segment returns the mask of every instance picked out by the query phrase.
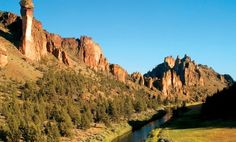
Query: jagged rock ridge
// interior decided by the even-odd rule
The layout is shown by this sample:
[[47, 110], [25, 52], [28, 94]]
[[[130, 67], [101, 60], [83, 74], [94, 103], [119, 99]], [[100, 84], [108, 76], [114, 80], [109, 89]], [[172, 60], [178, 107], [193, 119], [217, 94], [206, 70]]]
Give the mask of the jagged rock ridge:
[[[221, 75], [217, 73], [212, 69], [205, 66], [196, 64], [189, 56], [185, 55], [185, 57], [181, 59], [177, 56], [177, 60], [170, 56], [165, 58], [163, 63], [154, 68], [153, 70], [145, 74], [145, 78], [150, 78], [147, 80], [153, 80], [152, 81], [150, 85], [150, 81], [148, 87], [154, 86], [156, 88], [160, 89], [164, 95], [182, 94], [188, 96], [193, 94], [194, 93], [203, 93], [203, 92], [209, 95], [212, 94], [218, 90], [220, 90], [227, 86], [231, 85], [233, 83], [233, 79], [228, 75]], [[191, 91], [195, 88], [200, 90], [196, 91]]]
[[[118, 65], [110, 64], [104, 55], [100, 46], [92, 40], [92, 38], [85, 36], [80, 37], [80, 39], [72, 38], [63, 38], [59, 35], [50, 33], [43, 29], [42, 24], [38, 21], [32, 18], [33, 17], [33, 8], [28, 8], [22, 7], [22, 18], [14, 14], [6, 12], [0, 13], [0, 21], [1, 25], [10, 31], [8, 33], [1, 30], [3, 37], [15, 43], [16, 47], [19, 47], [19, 50], [24, 54], [26, 58], [34, 61], [38, 61], [49, 53], [54, 55], [59, 61], [69, 66], [73, 67], [73, 62], [77, 62], [82, 63], [95, 70], [96, 71], [101, 71], [113, 74], [115, 78], [123, 82], [125, 82], [128, 74], [122, 67]], [[27, 32], [33, 30], [31, 36], [27, 35]], [[30, 24], [33, 27], [30, 30]], [[32, 23], [28, 21], [32, 19]]]

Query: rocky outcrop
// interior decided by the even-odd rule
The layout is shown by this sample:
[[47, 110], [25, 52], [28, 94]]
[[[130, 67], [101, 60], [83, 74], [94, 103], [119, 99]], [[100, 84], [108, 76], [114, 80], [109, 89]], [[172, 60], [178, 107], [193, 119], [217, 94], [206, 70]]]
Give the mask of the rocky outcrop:
[[171, 70], [170, 70], [166, 72], [165, 72], [161, 80], [161, 85], [160, 89], [161, 88], [164, 95], [172, 94], [172, 92], [177, 92], [181, 94], [183, 93], [183, 90], [182, 83], [179, 77], [176, 73], [177, 72], [175, 72]]
[[65, 53], [64, 48], [68, 48], [74, 46], [78, 46], [78, 44], [76, 45], [73, 44], [74, 41], [73, 40], [69, 40], [65, 39], [60, 36], [56, 34], [53, 34], [46, 32], [47, 46], [47, 50], [48, 52], [53, 54], [59, 61], [69, 66], [71, 65], [71, 60], [68, 56], [66, 52]]
[[110, 72], [114, 75], [115, 79], [119, 80], [120, 81], [125, 83], [126, 81], [126, 79], [128, 75], [127, 70], [126, 72], [123, 68], [116, 64], [111, 64], [110, 67]]
[[19, 49], [28, 59], [33, 60], [40, 60], [42, 56], [44, 56], [47, 54], [46, 49], [46, 38], [44, 32], [42, 28], [42, 24], [38, 21], [34, 20], [33, 11], [34, 13], [34, 8], [31, 0], [24, 1], [24, 0], [19, 4], [21, 4], [21, 8], [22, 24], [22, 33], [20, 47]]
[[78, 56], [79, 44], [79, 39], [73, 38], [63, 38], [61, 45], [62, 48], [67, 52], [75, 56]]
[[7, 27], [8, 26], [9, 26], [13, 23], [14, 23], [20, 19], [19, 16], [16, 15], [8, 12], [0, 12], [0, 23]]
[[[72, 38], [64, 38], [56, 34], [50, 33], [44, 30], [41, 23], [33, 18], [33, 7], [27, 7], [22, 5], [21, 9], [22, 13], [22, 19], [14, 14], [8, 13], [0, 13], [0, 21], [3, 25], [5, 29], [9, 29], [10, 34], [4, 33], [9, 40], [16, 41], [16, 43], [20, 42], [20, 50], [28, 59], [36, 61], [40, 60], [41, 58], [45, 56], [49, 53], [56, 57], [59, 61], [65, 64], [70, 66], [76, 62], [79, 64], [84, 64], [96, 71], [100, 71], [113, 74], [115, 78], [123, 82], [125, 82], [128, 74], [125, 70], [118, 65], [110, 65], [108, 61], [105, 57], [100, 46], [92, 40], [92, 38], [83, 35], [80, 39]], [[144, 84], [144, 79], [142, 78], [139, 84]]]
[[7, 53], [5, 48], [1, 47], [0, 48], [0, 68], [1, 68], [5, 67], [8, 63], [8, 58]]
[[175, 59], [171, 56], [166, 57], [164, 60], [165, 65], [166, 63], [167, 68], [173, 68], [175, 65]]
[[92, 38], [86, 36], [82, 36], [80, 39], [70, 38], [63, 38], [60, 36], [56, 34], [47, 33], [46, 31], [47, 43], [47, 51], [51, 53], [60, 60], [64, 60], [64, 58], [60, 59], [61, 56], [57, 56], [59, 55], [58, 52], [65, 52], [62, 54], [66, 55], [66, 53], [69, 53], [76, 57], [85, 64], [91, 68], [97, 71], [99, 71], [97, 70], [109, 72], [109, 64], [107, 60], [104, 56], [102, 51], [99, 45], [95, 43], [92, 39]]
[[[159, 65], [151, 71], [144, 75], [146, 79], [147, 78], [150, 78], [147, 80], [153, 80], [146, 84], [146, 86], [150, 88], [152, 86], [161, 90], [164, 95], [169, 96], [167, 95], [179, 94], [188, 95], [192, 93], [191, 90], [193, 88], [199, 88], [199, 91], [208, 89], [211, 92], [207, 94], [211, 94], [218, 89], [221, 89], [233, 83], [232, 77], [228, 77], [224, 75], [220, 75], [210, 68], [207, 67], [202, 65], [197, 65], [194, 61], [193, 62], [189, 56], [185, 55], [186, 56], [182, 59], [181, 60], [178, 56], [176, 60], [174, 58], [170, 56], [165, 58], [163, 63]], [[204, 93], [202, 92], [197, 92], [200, 93]], [[153, 81], [154, 79], [155, 77], [155, 81]]]
[[99, 45], [92, 40], [92, 38], [85, 36], [81, 36], [79, 44], [80, 42], [79, 48], [80, 46], [79, 53], [79, 58], [87, 65], [95, 70], [108, 71], [109, 71], [109, 64], [107, 60], [104, 56], [102, 51]]
[[[19, 49], [28, 59], [37, 61], [41, 59], [42, 57], [47, 55], [46, 43], [47, 43], [45, 32], [43, 29], [42, 24], [38, 21], [34, 19], [33, 18], [32, 23], [26, 21], [29, 21], [27, 14], [29, 15], [29, 13], [27, 13], [27, 8], [22, 7], [22, 18], [14, 14], [6, 12], [0, 13], [0, 22], [3, 26], [4, 29], [7, 29], [7, 31], [1, 31], [4, 38], [12, 42], [15, 46], [19, 48]], [[28, 36], [26, 36], [26, 33], [28, 33]]]
[[150, 89], [154, 88], [153, 87], [154, 82], [152, 77], [145, 77], [145, 85]]
[[62, 48], [62, 41], [63, 41], [62, 37], [56, 34], [53, 34], [46, 32], [47, 46], [47, 51], [51, 53], [53, 52], [54, 48]]
[[134, 82], [140, 85], [144, 85], [144, 82], [145, 84], [144, 78], [142, 74], [138, 72], [134, 72], [136, 73], [132, 73], [131, 76], [131, 77], [133, 81]]
[[202, 75], [201, 70], [199, 66], [195, 64], [195, 62], [191, 60], [191, 58], [186, 55], [185, 56], [182, 60], [179, 60], [177, 57], [177, 61], [175, 65], [175, 69], [174, 69], [179, 75], [182, 82], [185, 86], [191, 86], [198, 85], [203, 86], [204, 84], [204, 80], [202, 79]]

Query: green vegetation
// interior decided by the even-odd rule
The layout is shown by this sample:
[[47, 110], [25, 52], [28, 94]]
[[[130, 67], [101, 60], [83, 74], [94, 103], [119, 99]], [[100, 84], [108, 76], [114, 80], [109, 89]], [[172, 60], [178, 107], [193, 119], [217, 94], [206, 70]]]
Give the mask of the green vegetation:
[[[98, 75], [99, 79], [86, 78], [79, 74], [72, 71], [56, 71], [52, 69], [45, 73], [43, 77], [36, 82], [27, 82], [19, 87], [17, 85], [13, 86], [8, 90], [2, 86], [2, 91], [10, 95], [5, 99], [0, 110], [4, 123], [0, 125], [0, 140], [7, 141], [16, 141], [20, 140], [27, 141], [58, 141], [60, 137], [73, 137], [74, 133], [73, 129], [79, 129], [84, 130], [90, 128], [92, 123], [104, 123], [107, 127], [112, 123], [122, 120], [128, 120], [132, 114], [141, 112], [150, 109], [156, 109], [161, 101], [156, 98], [151, 98], [146, 94], [144, 90], [137, 90], [131, 89], [123, 83], [107, 78], [102, 75]], [[119, 95], [112, 95], [111, 89]]]
[[[236, 121], [232, 121], [228, 120], [229, 121], [217, 120], [204, 120], [200, 118], [201, 110], [200, 112], [201, 107], [200, 106], [196, 106], [191, 108], [191, 110], [186, 113], [180, 114], [179, 114], [178, 118], [175, 119], [166, 124], [159, 134], [159, 139], [166, 140], [173, 142], [225, 142], [232, 142], [236, 141]], [[156, 136], [155, 139], [157, 138]]]
[[236, 113], [235, 109], [236, 105], [235, 101], [236, 99], [236, 83], [233, 84], [233, 85], [219, 92], [219, 91], [215, 94], [212, 96], [207, 97], [206, 101], [203, 105], [202, 110], [202, 114], [205, 118], [212, 119], [231, 119], [235, 120], [236, 118]]
[[149, 135], [148, 140], [147, 138], [146, 142], [157, 142], [158, 140], [158, 139], [161, 129], [159, 128], [157, 129], [152, 130], [150, 134]]

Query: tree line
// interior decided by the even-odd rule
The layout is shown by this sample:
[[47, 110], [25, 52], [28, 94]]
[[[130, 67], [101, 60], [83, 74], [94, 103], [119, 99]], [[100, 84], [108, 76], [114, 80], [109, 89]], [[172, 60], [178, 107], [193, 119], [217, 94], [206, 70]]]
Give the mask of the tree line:
[[[160, 98], [154, 98], [147, 95], [144, 90], [135, 90], [131, 89], [124, 84], [120, 82], [101, 76], [100, 81], [85, 77], [73, 71], [61, 71], [49, 70], [43, 77], [36, 82], [27, 82], [23, 85], [22, 85], [9, 95], [3, 104], [0, 111], [6, 123], [0, 127], [0, 138], [4, 141], [17, 141], [21, 140], [26, 141], [58, 141], [61, 136], [65, 137], [69, 137], [73, 136], [73, 129], [87, 129], [91, 127], [91, 124], [98, 123], [103, 123], [108, 126], [114, 122], [118, 122], [121, 120], [128, 120], [132, 114], [144, 111], [148, 109], [155, 109], [159, 106], [161, 102]], [[113, 95], [111, 90], [115, 89], [119, 95]], [[104, 91], [104, 95], [95, 93], [100, 90]], [[91, 96], [83, 96], [86, 92], [90, 92]], [[127, 93], [133, 94], [135, 95], [127, 95]], [[87, 100], [86, 97], [90, 97]]]

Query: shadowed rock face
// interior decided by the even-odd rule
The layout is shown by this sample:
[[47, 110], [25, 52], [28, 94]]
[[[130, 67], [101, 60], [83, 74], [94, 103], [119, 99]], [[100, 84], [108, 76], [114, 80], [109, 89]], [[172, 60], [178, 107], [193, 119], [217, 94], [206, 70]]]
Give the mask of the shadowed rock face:
[[0, 47], [0, 68], [1, 68], [5, 67], [8, 63], [8, 58], [6, 49], [2, 47]]
[[148, 83], [148, 87], [154, 86], [155, 87], [160, 89], [164, 95], [169, 96], [167, 95], [180, 94], [188, 95], [192, 94], [191, 89], [195, 87], [204, 90], [208, 89], [210, 95], [219, 89], [220, 90], [229, 85], [233, 83], [233, 79], [227, 75], [220, 75], [213, 70], [207, 67], [202, 65], [197, 65], [194, 61], [193, 62], [189, 56], [185, 55], [186, 56], [182, 59], [181, 60], [178, 56], [175, 60], [174, 58], [170, 56], [165, 58], [163, 63], [159, 65], [151, 71], [144, 75], [146, 79], [148, 77], [150, 81], [151, 79], [149, 78], [157, 78], [156, 83], [150, 84], [151, 82]]

